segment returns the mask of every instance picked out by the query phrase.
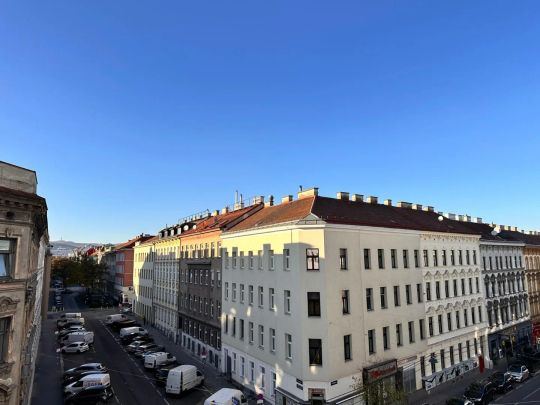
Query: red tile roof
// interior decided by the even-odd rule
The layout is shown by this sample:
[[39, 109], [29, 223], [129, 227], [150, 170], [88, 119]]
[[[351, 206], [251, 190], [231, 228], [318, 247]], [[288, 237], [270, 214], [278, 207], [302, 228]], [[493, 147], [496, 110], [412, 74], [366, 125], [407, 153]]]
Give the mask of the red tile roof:
[[315, 196], [264, 208], [247, 219], [232, 227], [231, 232], [301, 220], [312, 214], [316, 216], [327, 223], [357, 225], [448, 233], [455, 233], [480, 235], [479, 230], [469, 228], [461, 222], [444, 218], [441, 222], [439, 218], [440, 214], [433, 212], [368, 203], [343, 200], [319, 196]]
[[126, 242], [125, 242], [115, 245], [113, 250], [127, 249], [132, 248], [134, 247], [136, 242], [140, 241], [142, 243], [147, 241], [152, 238], [154, 238], [154, 236], [148, 235], [144, 236], [139, 236], [133, 239], [131, 239]]

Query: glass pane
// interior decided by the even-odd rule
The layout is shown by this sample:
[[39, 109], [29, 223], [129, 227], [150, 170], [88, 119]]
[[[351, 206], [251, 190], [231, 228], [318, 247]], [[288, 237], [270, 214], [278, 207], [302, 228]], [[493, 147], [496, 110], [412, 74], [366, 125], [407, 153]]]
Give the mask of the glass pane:
[[8, 276], [9, 272], [9, 255], [7, 254], [0, 254], [0, 277], [4, 277]]
[[0, 251], [5, 251], [9, 252], [10, 250], [10, 240], [0, 239]]

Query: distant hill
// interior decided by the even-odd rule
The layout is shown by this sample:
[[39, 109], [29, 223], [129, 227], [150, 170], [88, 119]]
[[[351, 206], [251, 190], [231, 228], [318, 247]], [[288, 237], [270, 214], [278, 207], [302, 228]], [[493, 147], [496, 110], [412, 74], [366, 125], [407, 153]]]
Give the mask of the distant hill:
[[59, 240], [57, 241], [51, 241], [49, 245], [52, 245], [51, 252], [53, 256], [69, 256], [75, 250], [87, 246], [92, 246], [101, 245], [101, 243], [85, 243], [69, 241]]

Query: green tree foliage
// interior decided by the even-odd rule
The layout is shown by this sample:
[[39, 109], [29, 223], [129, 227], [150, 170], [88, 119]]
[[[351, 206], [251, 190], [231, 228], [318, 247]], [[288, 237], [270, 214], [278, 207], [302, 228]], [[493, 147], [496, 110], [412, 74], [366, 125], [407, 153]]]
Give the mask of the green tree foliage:
[[62, 257], [54, 257], [52, 263], [52, 276], [61, 278], [65, 285], [72, 285], [74, 284], [92, 288], [93, 289], [99, 287], [103, 282], [103, 278], [107, 270], [106, 265], [96, 263], [93, 259], [84, 255], [77, 257], [70, 258]]
[[361, 378], [354, 378], [354, 382], [352, 388], [362, 393], [362, 397], [366, 405], [398, 405], [407, 404], [407, 395], [403, 390], [393, 385], [387, 384], [383, 384], [382, 381], [378, 381], [370, 383], [363, 383]]

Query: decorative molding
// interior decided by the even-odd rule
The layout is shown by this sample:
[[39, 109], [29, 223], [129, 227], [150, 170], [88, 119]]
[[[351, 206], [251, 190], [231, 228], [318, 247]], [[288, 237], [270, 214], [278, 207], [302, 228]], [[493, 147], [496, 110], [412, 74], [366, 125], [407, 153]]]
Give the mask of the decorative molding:
[[13, 313], [15, 311], [20, 300], [16, 299], [15, 300], [9, 297], [5, 296], [1, 296], [0, 299], [0, 316], [2, 315], [9, 314]]

